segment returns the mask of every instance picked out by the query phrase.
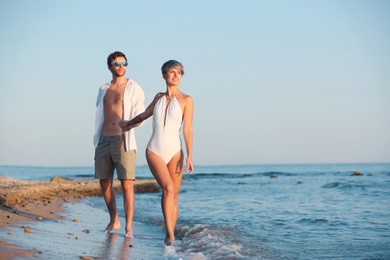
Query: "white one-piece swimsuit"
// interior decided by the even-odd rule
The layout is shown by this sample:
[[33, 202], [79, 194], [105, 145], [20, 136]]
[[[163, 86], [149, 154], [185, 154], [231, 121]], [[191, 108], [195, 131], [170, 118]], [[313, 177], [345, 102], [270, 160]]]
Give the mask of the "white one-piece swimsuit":
[[146, 148], [150, 150], [154, 153], [162, 158], [167, 165], [172, 158], [172, 157], [181, 150], [181, 146], [180, 131], [182, 123], [182, 111], [179, 103], [175, 97], [169, 102], [167, 107], [167, 99], [165, 95], [159, 99], [156, 104], [153, 111], [153, 130], [152, 135]]

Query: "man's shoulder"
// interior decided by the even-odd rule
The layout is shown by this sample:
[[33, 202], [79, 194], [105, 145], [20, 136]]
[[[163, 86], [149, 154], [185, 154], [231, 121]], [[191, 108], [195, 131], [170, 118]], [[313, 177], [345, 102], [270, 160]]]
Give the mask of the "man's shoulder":
[[103, 90], [109, 88], [110, 84], [110, 82], [108, 82], [104, 84], [99, 87], [100, 90]]
[[134, 91], [142, 91], [142, 89], [138, 83], [132, 79], [128, 78], [128, 82], [126, 87], [129, 89], [132, 89]]
[[140, 87], [138, 83], [134, 80], [130, 78], [126, 79], [128, 80], [127, 84], [128, 88], [130, 86], [136, 86]]

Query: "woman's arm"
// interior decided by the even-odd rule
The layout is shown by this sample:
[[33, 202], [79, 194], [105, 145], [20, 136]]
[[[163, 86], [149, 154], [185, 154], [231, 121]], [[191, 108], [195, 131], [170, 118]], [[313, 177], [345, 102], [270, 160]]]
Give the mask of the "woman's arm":
[[122, 120], [119, 124], [119, 125], [124, 131], [128, 131], [133, 128], [135, 127], [151, 116], [153, 115], [153, 113], [154, 107], [156, 103], [161, 96], [162, 95], [161, 93], [157, 93], [155, 97], [151, 103], [148, 106], [144, 112], [138, 115], [132, 119], [130, 120]]
[[186, 163], [186, 171], [192, 173], [194, 169], [193, 163], [192, 160], [192, 152], [193, 136], [192, 125], [194, 110], [194, 106], [193, 101], [191, 96], [186, 96], [185, 99], [185, 105], [183, 119], [184, 120], [183, 127], [183, 135], [186, 147], [187, 156]]

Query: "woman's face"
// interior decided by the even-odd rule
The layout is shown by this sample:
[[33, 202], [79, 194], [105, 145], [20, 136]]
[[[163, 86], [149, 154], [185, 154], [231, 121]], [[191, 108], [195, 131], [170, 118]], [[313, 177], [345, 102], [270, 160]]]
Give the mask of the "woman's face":
[[176, 68], [173, 67], [173, 68], [168, 69], [164, 75], [163, 73], [163, 78], [164, 78], [168, 86], [169, 85], [176, 85], [176, 86], [180, 84], [181, 82], [182, 77], [182, 73], [180, 69]]

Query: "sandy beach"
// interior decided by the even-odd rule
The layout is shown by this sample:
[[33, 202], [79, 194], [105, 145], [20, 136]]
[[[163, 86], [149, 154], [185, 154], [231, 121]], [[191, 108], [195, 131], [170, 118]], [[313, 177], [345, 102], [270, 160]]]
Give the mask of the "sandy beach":
[[[20, 180], [10, 178], [6, 176], [0, 176], [0, 229], [3, 234], [0, 236], [0, 260], [5, 259], [12, 259], [37, 256], [44, 254], [39, 248], [27, 248], [14, 242], [16, 233], [8, 230], [16, 230], [18, 233], [30, 236], [29, 239], [33, 239], [34, 231], [29, 226], [38, 222], [45, 223], [48, 227], [53, 223], [58, 223], [63, 225], [67, 222], [71, 222], [76, 223], [80, 221], [77, 216], [70, 219], [64, 218], [64, 211], [66, 211], [67, 205], [73, 205], [82, 198], [101, 196], [100, 186], [98, 180], [68, 180], [59, 177], [55, 177], [50, 181]], [[159, 188], [155, 180], [136, 180], [134, 185], [135, 193], [158, 192]], [[119, 181], [115, 179], [114, 184], [115, 190], [118, 194], [122, 192]], [[80, 255], [80, 259], [93, 259], [91, 257]], [[89, 233], [89, 229], [85, 229], [82, 233]], [[67, 236], [72, 236], [70, 232]], [[73, 235], [77, 241], [77, 236]], [[81, 213], [80, 218], [83, 217]]]

